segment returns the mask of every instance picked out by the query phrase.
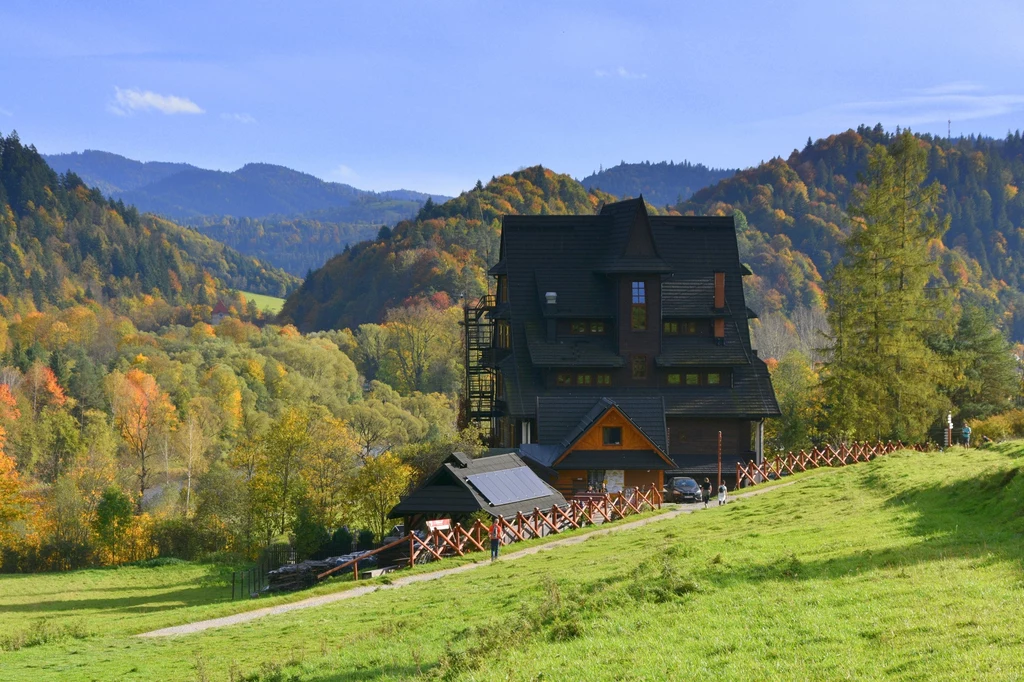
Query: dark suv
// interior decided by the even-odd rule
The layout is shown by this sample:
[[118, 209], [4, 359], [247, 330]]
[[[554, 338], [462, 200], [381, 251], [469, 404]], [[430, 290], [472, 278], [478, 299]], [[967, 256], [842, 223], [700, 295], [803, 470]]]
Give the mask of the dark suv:
[[701, 488], [694, 479], [687, 477], [678, 477], [671, 480], [669, 491], [670, 499], [674, 502], [702, 502], [702, 496]]

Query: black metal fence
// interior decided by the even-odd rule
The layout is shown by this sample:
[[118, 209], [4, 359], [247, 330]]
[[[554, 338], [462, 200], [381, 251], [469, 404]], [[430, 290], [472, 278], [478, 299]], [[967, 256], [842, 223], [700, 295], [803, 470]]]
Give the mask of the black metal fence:
[[287, 564], [294, 564], [296, 560], [295, 552], [291, 548], [267, 548], [252, 567], [233, 572], [231, 578], [231, 600], [257, 597], [265, 590], [268, 584], [268, 573]]

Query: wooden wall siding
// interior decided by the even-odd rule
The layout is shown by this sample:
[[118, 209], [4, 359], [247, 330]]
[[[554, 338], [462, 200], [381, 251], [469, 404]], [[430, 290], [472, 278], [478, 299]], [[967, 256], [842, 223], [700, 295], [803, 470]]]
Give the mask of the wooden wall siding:
[[627, 488], [632, 487], [643, 488], [651, 486], [655, 486], [658, 490], [662, 489], [664, 480], [664, 472], [661, 470], [625, 470], [624, 484]]
[[717, 453], [718, 431], [722, 431], [723, 441], [723, 454], [741, 454], [751, 451], [751, 421], [744, 420], [709, 419], [705, 420], [689, 419], [667, 416], [667, 425], [670, 431], [669, 438], [669, 454], [674, 455], [712, 455]]
[[[611, 408], [581, 437], [559, 458], [562, 459], [570, 453], [577, 450], [606, 450], [610, 451], [627, 450], [652, 450], [656, 449], [649, 439], [645, 436], [620, 412], [615, 408]], [[603, 427], [622, 427], [622, 444], [617, 446], [606, 446], [603, 442]]]
[[[619, 354], [626, 360], [626, 368], [622, 374], [628, 386], [643, 387], [655, 387], [659, 383], [654, 371], [654, 358], [661, 353], [661, 284], [660, 277], [656, 275], [624, 275], [619, 279], [618, 294], [618, 344]], [[647, 328], [643, 331], [635, 331], [631, 329], [632, 313], [632, 281], [643, 281], [645, 285], [647, 312]], [[643, 380], [632, 379], [631, 360], [632, 355], [647, 355], [647, 378]]]
[[554, 487], [567, 498], [572, 496], [576, 492], [580, 490], [586, 490], [588, 477], [586, 470], [563, 470], [558, 472], [558, 480], [554, 483]]

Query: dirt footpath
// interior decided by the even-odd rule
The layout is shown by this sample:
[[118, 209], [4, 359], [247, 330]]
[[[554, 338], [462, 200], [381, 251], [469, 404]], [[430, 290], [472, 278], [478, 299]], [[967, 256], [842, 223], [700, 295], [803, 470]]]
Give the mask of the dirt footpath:
[[[440, 579], [444, 577], [477, 569], [489, 565], [490, 561], [482, 560], [477, 562], [437, 571], [395, 578], [388, 586], [377, 584], [354, 588], [336, 593], [314, 597], [291, 603], [251, 610], [233, 615], [164, 628], [136, 635], [137, 637], [150, 638], [191, 634], [205, 630], [243, 623], [267, 616], [316, 607], [358, 597], [375, 591], [396, 589], [412, 584]], [[703, 504], [685, 504], [656, 516], [626, 523], [618, 522], [608, 527], [500, 555], [498, 561], [512, 561], [547, 551], [584, 542], [592, 538], [671, 519], [703, 508]], [[744, 498], [773, 491], [794, 483], [790, 482], [756, 489], [748, 492], [730, 495], [730, 499]], [[710, 508], [717, 506], [717, 499], [711, 503]]]

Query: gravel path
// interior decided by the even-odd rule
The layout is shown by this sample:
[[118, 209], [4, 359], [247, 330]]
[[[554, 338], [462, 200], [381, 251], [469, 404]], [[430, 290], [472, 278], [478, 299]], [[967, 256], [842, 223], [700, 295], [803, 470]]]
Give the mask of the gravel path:
[[[480, 568], [489, 565], [489, 561], [483, 560], [447, 569], [395, 578], [389, 585], [369, 585], [280, 605], [252, 610], [228, 616], [164, 628], [136, 635], [145, 638], [153, 638], [189, 634], [251, 621], [262, 617], [315, 607], [357, 597], [380, 590], [390, 590], [421, 582], [430, 581]], [[653, 523], [667, 520], [701, 509], [701, 504], [688, 504], [656, 516], [627, 523], [617, 523], [608, 527], [527, 548], [502, 555], [497, 561], [512, 561], [541, 552], [581, 543], [593, 538], [615, 532], [637, 528]], [[795, 483], [789, 482], [729, 496], [733, 499], [744, 498], [773, 491]]]

